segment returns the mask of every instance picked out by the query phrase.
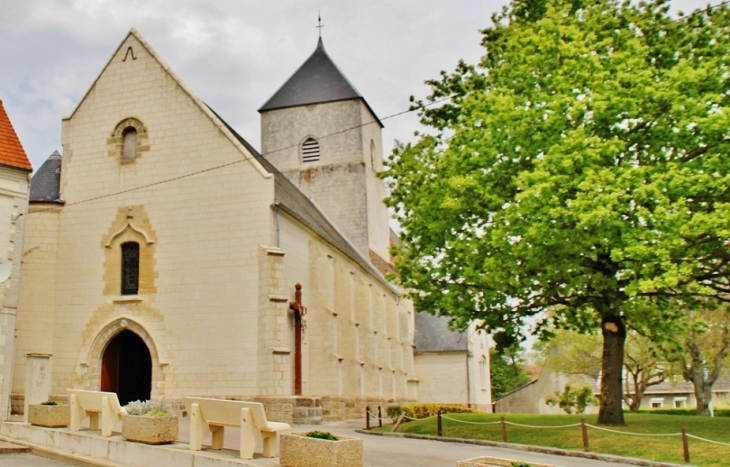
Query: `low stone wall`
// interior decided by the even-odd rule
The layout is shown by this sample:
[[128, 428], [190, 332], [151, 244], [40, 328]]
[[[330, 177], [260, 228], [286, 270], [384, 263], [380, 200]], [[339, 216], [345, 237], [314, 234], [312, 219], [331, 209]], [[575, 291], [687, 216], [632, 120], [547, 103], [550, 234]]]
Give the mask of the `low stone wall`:
[[[291, 425], [300, 424], [319, 424], [325, 421], [333, 421], [359, 419], [365, 420], [365, 413], [366, 407], [370, 407], [371, 413], [376, 413], [379, 405], [382, 409], [383, 422], [388, 422], [386, 408], [391, 405], [404, 405], [416, 402], [410, 399], [400, 399], [377, 397], [315, 396], [260, 396], [248, 397], [223, 395], [205, 396], [213, 398], [259, 402], [264, 404], [267, 417], [270, 421], [284, 422]], [[186, 416], [184, 398], [165, 398], [165, 402], [171, 405], [173, 409]], [[23, 413], [23, 400], [21, 399], [17, 402], [13, 399], [13, 413]], [[52, 395], [51, 400], [68, 401], [68, 395]]]
[[377, 408], [381, 406], [384, 422], [387, 417], [386, 412], [387, 407], [393, 405], [405, 405], [416, 402], [414, 400], [374, 397], [354, 397], [326, 396], [322, 397], [323, 417], [323, 421], [330, 421], [360, 419], [365, 420], [365, 415], [366, 407], [370, 407], [371, 413], [377, 413]]

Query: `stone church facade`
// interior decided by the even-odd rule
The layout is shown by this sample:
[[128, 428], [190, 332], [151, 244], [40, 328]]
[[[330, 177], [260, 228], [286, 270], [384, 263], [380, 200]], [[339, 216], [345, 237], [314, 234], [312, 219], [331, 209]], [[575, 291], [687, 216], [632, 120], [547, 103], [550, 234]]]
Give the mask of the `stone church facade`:
[[122, 402], [150, 398], [177, 404], [188, 395], [264, 401], [272, 419], [297, 423], [363, 417], [364, 407], [416, 400], [419, 396], [413, 358], [414, 315], [411, 303], [382, 275], [388, 268], [388, 214], [382, 202], [386, 190], [375, 174], [382, 160], [381, 121], [328, 58], [321, 43], [301, 69], [327, 72], [329, 81], [306, 79], [311, 72], [293, 76], [262, 108], [262, 155], [194, 95], [135, 30], [131, 30], [71, 115], [62, 121], [63, 154], [53, 154], [34, 176], [26, 225], [12, 390], [16, 408], [26, 390], [26, 354], [51, 354], [51, 397], [63, 399], [68, 388], [116, 391]]

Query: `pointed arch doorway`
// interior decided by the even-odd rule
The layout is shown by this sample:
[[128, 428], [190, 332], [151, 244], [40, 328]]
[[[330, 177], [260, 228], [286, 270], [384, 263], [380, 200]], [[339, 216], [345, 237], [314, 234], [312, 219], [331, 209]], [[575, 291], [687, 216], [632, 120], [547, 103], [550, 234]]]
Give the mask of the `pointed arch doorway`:
[[121, 405], [125, 405], [131, 401], [140, 400], [150, 400], [152, 375], [152, 361], [150, 351], [141, 337], [132, 331], [124, 330], [116, 335], [105, 348], [102, 359], [101, 378], [101, 391], [116, 392]]

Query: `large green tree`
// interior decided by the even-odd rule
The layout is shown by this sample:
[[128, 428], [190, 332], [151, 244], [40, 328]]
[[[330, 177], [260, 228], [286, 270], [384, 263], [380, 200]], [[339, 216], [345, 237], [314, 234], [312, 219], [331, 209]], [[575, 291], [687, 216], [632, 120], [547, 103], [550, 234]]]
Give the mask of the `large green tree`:
[[689, 311], [688, 316], [692, 323], [692, 328], [684, 336], [684, 349], [679, 362], [681, 373], [685, 380], [693, 384], [697, 406], [697, 415], [709, 415], [709, 405], [712, 400], [713, 386], [720, 376], [722, 372], [728, 368], [728, 359], [730, 355], [730, 310], [723, 309], [712, 312], [705, 311], [697, 312]]
[[[622, 424], [622, 368], [627, 328], [653, 331], [654, 335], [678, 333], [679, 305], [685, 310], [727, 297], [730, 253], [724, 243], [730, 236], [730, 9], [721, 6], [672, 19], [664, 1], [618, 3], [614, 0], [514, 0], [483, 33], [484, 57], [476, 67], [461, 62], [456, 70], [430, 82], [433, 92], [425, 101], [415, 101], [426, 129], [414, 143], [396, 147], [384, 175], [390, 186], [389, 206], [394, 208], [402, 229], [398, 264], [400, 281], [411, 290], [417, 308], [453, 317], [454, 324], [464, 327], [472, 320], [481, 320], [501, 347], [519, 339], [526, 319], [577, 330], [599, 329], [603, 339], [599, 424]], [[429, 103], [443, 98], [449, 101], [432, 108]]]
[[526, 372], [524, 366], [524, 361], [520, 352], [517, 347], [512, 347], [500, 353], [494, 348], [490, 349], [490, 378], [492, 399], [495, 400], [500, 398], [514, 390], [530, 382], [531, 378]]

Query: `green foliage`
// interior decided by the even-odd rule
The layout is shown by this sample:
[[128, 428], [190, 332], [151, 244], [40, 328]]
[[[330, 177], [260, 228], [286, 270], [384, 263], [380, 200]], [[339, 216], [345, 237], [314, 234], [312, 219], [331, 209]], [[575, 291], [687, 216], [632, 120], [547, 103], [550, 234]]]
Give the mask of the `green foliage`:
[[518, 462], [512, 462], [510, 465], [510, 467], [531, 467], [531, 464], [524, 462], [516, 461]]
[[495, 400], [507, 394], [513, 390], [526, 384], [531, 380], [530, 376], [525, 372], [522, 360], [518, 354], [514, 352], [502, 353], [501, 355], [497, 350], [492, 348], [490, 351], [490, 365], [491, 383], [492, 399]]
[[697, 415], [709, 415], [709, 404], [713, 398], [712, 388], [722, 372], [727, 368], [730, 358], [730, 310], [727, 306], [720, 310], [708, 311], [688, 311], [687, 313], [691, 326], [690, 330], [683, 336], [685, 350], [681, 355], [677, 364], [680, 373], [685, 380], [693, 384], [697, 407], [696, 411]]
[[39, 405], [48, 406], [55, 406], [62, 405], [60, 402], [51, 400], [48, 400], [43, 402]]
[[141, 401], [137, 400], [129, 403], [124, 407], [128, 415], [155, 417], [163, 417], [172, 415], [172, 411], [169, 405], [160, 401]]
[[[659, 408], [661, 409], [643, 409], [638, 411], [638, 413], [643, 414], [660, 414], [667, 415], [690, 416], [697, 416], [697, 411], [693, 408], [679, 408], [665, 409]], [[714, 417], [730, 417], [730, 409], [714, 409]]]
[[332, 441], [338, 441], [339, 439], [334, 435], [328, 432], [324, 432], [315, 430], [310, 432], [309, 432], [305, 435], [310, 438], [314, 438]]
[[[606, 347], [602, 373], [601, 423], [621, 424], [623, 345], [628, 328], [644, 333], [651, 329], [657, 338], [672, 339], [681, 334], [685, 309], [714, 306], [715, 297], [728, 295], [730, 219], [730, 81], [728, 75], [730, 48], [730, 8], [724, 5], [679, 18], [670, 18], [666, 1], [622, 2], [615, 0], [514, 0], [484, 33], [485, 56], [477, 66], [460, 63], [455, 72], [430, 81], [433, 92], [426, 100], [413, 102], [428, 129], [415, 143], [396, 146], [383, 175], [391, 189], [387, 204], [394, 209], [401, 228], [401, 241], [395, 252], [400, 283], [410, 291], [416, 308], [451, 317], [454, 325], [462, 328], [479, 319], [502, 349], [520, 340], [525, 323], [537, 321], [538, 333], [551, 321], [555, 327], [602, 333]], [[429, 108], [429, 102], [446, 97], [448, 102]]]
[[[475, 413], [479, 411], [471, 408], [458, 405], [423, 403], [416, 403], [403, 406], [398, 405], [388, 406], [385, 413], [395, 422], [403, 412], [408, 417], [415, 419], [420, 419], [436, 415], [439, 411], [443, 414], [448, 413]], [[407, 419], [403, 421], [409, 421]]]
[[[677, 358], [678, 350], [672, 346], [660, 344], [635, 332], [628, 332], [624, 349], [624, 400], [632, 412], [639, 410], [643, 396], [647, 388], [661, 383], [672, 374], [670, 362]], [[601, 369], [602, 347], [601, 336], [594, 334], [581, 334], [574, 331], [556, 330], [549, 341], [541, 342], [537, 347], [544, 365], [550, 369], [571, 376], [582, 376], [595, 380], [599, 377]]]
[[589, 404], [599, 402], [593, 395], [593, 390], [591, 386], [587, 384], [579, 388], [575, 388], [568, 384], [562, 392], [558, 391], [546, 398], [546, 404], [553, 406], [558, 405], [565, 413], [570, 414], [574, 413], [579, 414], [583, 413]]

